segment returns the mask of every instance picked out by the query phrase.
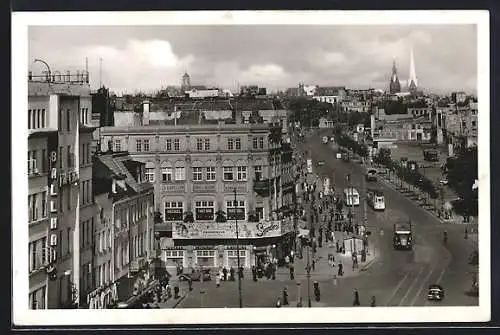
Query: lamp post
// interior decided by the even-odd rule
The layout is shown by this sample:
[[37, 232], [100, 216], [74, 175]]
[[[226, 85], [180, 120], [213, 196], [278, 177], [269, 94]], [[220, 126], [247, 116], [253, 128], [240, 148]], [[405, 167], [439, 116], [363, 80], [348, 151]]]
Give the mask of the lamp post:
[[33, 63], [38, 62], [42, 63], [46, 66], [48, 71], [47, 78], [46, 77], [48, 83], [49, 82], [51, 81], [51, 71], [50, 67], [47, 62], [46, 62], [43, 60], [39, 59], [35, 59], [33, 62]]
[[[312, 229], [312, 219], [310, 215], [311, 220], [309, 228], [309, 237], [310, 235], [309, 243], [307, 247], [307, 282], [308, 302], [308, 307], [312, 307], [311, 303], [310, 286], [310, 272], [311, 268], [310, 263], [310, 255], [309, 255], [311, 247], [312, 241], [311, 233]], [[309, 190], [309, 196], [312, 192], [312, 190]], [[312, 201], [310, 205], [311, 211], [312, 209]]]
[[242, 302], [242, 293], [241, 282], [240, 267], [240, 263], [239, 242], [238, 222], [237, 215], [237, 191], [235, 187], [234, 190], [234, 201], [235, 215], [236, 235], [236, 243], [238, 274], [238, 282], [239, 302], [239, 307], [241, 308], [243, 307]]

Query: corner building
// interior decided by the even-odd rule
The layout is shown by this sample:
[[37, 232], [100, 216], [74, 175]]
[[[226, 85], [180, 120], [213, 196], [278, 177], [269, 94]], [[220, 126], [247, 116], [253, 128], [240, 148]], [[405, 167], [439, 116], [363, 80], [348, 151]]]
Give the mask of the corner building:
[[204, 266], [209, 267], [235, 266], [237, 261], [236, 248], [236, 221], [238, 225], [241, 266], [250, 267], [266, 256], [282, 258], [291, 251], [293, 243], [293, 225], [290, 217], [294, 202], [295, 184], [292, 167], [292, 151], [288, 143], [282, 143], [280, 126], [270, 124], [207, 124], [168, 126], [148, 126], [121, 128], [111, 127], [101, 129], [101, 150], [128, 151], [133, 159], [145, 163], [147, 180], [155, 185], [155, 209], [162, 213], [163, 222], [155, 225], [156, 232], [161, 238], [162, 257], [166, 267], [171, 268], [181, 264], [184, 268]]
[[94, 212], [91, 186], [92, 182], [92, 161], [90, 151], [93, 129], [90, 125], [91, 106], [90, 87], [88, 83], [88, 76], [79, 75], [52, 76], [52, 77], [30, 75], [28, 82], [28, 169], [29, 191], [28, 195], [29, 245], [29, 305], [30, 309], [77, 308], [81, 299], [92, 287], [92, 270], [88, 266], [92, 260], [92, 248]]

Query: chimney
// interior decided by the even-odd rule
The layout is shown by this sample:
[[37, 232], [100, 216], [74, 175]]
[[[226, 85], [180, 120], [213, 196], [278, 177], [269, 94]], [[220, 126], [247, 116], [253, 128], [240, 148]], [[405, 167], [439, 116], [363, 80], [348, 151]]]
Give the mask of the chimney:
[[65, 81], [70, 82], [71, 80], [71, 73], [68, 69], [66, 72], [66, 77]]
[[76, 82], [79, 82], [80, 80], [80, 72], [78, 69], [76, 72]]
[[29, 71], [28, 74], [28, 80], [31, 81], [32, 81], [33, 77], [32, 71]]
[[143, 125], [149, 125], [150, 119], [150, 102], [147, 100], [146, 100], [142, 102], [142, 109]]

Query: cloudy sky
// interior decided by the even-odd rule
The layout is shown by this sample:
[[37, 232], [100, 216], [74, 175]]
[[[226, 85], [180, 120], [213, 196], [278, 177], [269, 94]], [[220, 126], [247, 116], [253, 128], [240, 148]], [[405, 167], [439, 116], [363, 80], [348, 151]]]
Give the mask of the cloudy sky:
[[477, 52], [476, 29], [475, 25], [400, 25], [372, 26], [293, 26], [240, 25], [234, 26], [30, 26], [29, 31], [29, 68], [36, 73], [43, 71], [43, 65], [31, 62], [38, 57], [49, 63], [52, 69], [62, 71], [84, 69], [87, 56], [92, 87], [97, 87], [99, 83], [99, 58], [102, 58], [102, 83], [116, 92], [150, 91], [169, 85], [180, 85], [182, 75], [186, 71], [190, 74], [192, 84], [216, 86], [235, 90], [240, 85], [255, 84], [267, 87], [273, 90], [296, 86], [300, 82], [325, 86], [341, 85], [350, 88], [374, 88], [387, 89], [393, 58], [397, 64], [399, 77], [403, 85], [408, 77], [411, 45], [414, 50], [417, 79], [422, 90], [444, 93], [459, 89], [472, 93], [476, 93], [477, 63]]

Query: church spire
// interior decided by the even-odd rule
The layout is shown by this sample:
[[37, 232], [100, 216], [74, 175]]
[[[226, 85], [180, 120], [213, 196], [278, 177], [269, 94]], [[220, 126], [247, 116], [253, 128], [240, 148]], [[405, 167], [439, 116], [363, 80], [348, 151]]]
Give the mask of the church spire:
[[411, 46], [410, 53], [410, 66], [409, 70], [408, 87], [409, 91], [412, 92], [416, 91], [418, 86], [418, 83], [416, 75], [414, 57], [413, 46]]
[[389, 90], [391, 94], [398, 93], [401, 91], [401, 88], [399, 80], [397, 74], [397, 70], [395, 58], [393, 58], [392, 74], [391, 77], [390, 81]]

